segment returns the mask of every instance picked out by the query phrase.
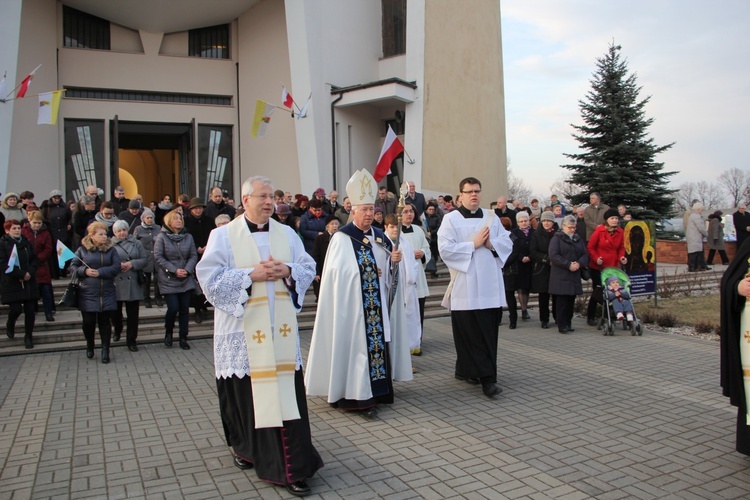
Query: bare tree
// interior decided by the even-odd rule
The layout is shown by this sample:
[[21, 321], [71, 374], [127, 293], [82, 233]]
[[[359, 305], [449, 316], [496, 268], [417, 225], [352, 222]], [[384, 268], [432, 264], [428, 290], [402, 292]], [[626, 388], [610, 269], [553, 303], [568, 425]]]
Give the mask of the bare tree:
[[674, 199], [674, 203], [675, 211], [679, 213], [689, 211], [693, 201], [693, 200], [697, 199], [695, 183], [690, 182], [688, 183], [684, 183], [680, 185], [678, 190], [675, 194]]
[[508, 168], [507, 171], [508, 195], [508, 200], [518, 200], [522, 201], [526, 204], [528, 204], [531, 198], [532, 191], [522, 178], [518, 177], [513, 173], [512, 169]]
[[571, 203], [572, 197], [584, 192], [585, 188], [581, 186], [571, 183], [566, 176], [562, 176], [550, 185], [550, 189], [551, 193], [557, 195], [559, 201], [568, 207]]
[[729, 199], [732, 200], [732, 206], [737, 207], [740, 203], [744, 201], [746, 191], [748, 190], [748, 176], [746, 172], [738, 168], [734, 168], [724, 171], [718, 178], [718, 183], [726, 192], [729, 196]]
[[724, 198], [721, 189], [718, 184], [701, 181], [696, 183], [684, 183], [680, 185], [679, 190], [675, 193], [674, 202], [675, 209], [682, 212], [687, 211], [691, 208], [693, 202], [696, 200], [703, 204], [705, 211], [712, 210], [720, 207]]

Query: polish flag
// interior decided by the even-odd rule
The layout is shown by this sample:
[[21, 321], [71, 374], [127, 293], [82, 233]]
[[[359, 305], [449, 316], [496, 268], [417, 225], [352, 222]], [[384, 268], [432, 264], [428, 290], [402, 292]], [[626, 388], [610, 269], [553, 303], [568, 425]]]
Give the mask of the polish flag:
[[16, 98], [23, 98], [27, 92], [31, 82], [36, 72], [41, 66], [40, 65], [32, 71], [22, 82], [19, 89], [16, 94]]
[[291, 95], [287, 90], [286, 87], [282, 86], [283, 87], [282, 96], [282, 102], [284, 106], [291, 109], [293, 105], [294, 101]]
[[404, 147], [392, 129], [389, 124], [388, 130], [373, 177], [379, 183], [391, 170], [391, 165], [395, 158], [404, 151]]

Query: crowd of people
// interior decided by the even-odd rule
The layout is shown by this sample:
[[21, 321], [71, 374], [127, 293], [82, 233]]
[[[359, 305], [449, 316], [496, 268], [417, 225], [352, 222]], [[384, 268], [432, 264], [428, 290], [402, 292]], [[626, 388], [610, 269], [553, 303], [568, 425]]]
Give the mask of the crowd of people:
[[[368, 419], [377, 418], [378, 405], [394, 403], [393, 382], [413, 379], [412, 357], [424, 354], [424, 302], [429, 293], [427, 275], [436, 275], [439, 259], [451, 274], [443, 303], [450, 311], [456, 355], [454, 378], [478, 386], [489, 399], [502, 392], [497, 379], [498, 328], [507, 309], [510, 329], [531, 318], [528, 305], [531, 293], [538, 296], [541, 329], [556, 325], [561, 334], [573, 332], [574, 299], [583, 293], [582, 280], [592, 279], [594, 286], [587, 308], [587, 323], [596, 325], [597, 304], [610, 294], [618, 303], [617, 314], [627, 315], [628, 291], [609, 279], [606, 291], [600, 287], [602, 269], [627, 265], [622, 223], [631, 219], [626, 207], [609, 208], [597, 193], [591, 193], [588, 205], [567, 208], [553, 195], [546, 205], [535, 199], [528, 204], [502, 196], [488, 209], [482, 207], [482, 182], [470, 176], [461, 181], [457, 196], [424, 197], [411, 181], [401, 200], [362, 169], [349, 180], [344, 197], [319, 187], [309, 196], [274, 189], [270, 179], [254, 176], [243, 183], [240, 207], [219, 186], [212, 189], [207, 203], [196, 197], [168, 195], [145, 206], [141, 195], [129, 200], [119, 185], [109, 200], [93, 185], [72, 205], [55, 189], [38, 208], [31, 192], [4, 194], [0, 211], [5, 234], [0, 240], [0, 299], [8, 305], [7, 336], [14, 338], [16, 321], [23, 313], [25, 347], [33, 348], [33, 331], [40, 298], [46, 321], [53, 321], [56, 311], [51, 279], [68, 276], [79, 282], [78, 304], [88, 359], [95, 358], [95, 332], [99, 330], [102, 364], [111, 362], [111, 346], [124, 332], [127, 349], [137, 353], [139, 309], [166, 305], [164, 346], [172, 347], [176, 326], [179, 346], [187, 351], [191, 306], [196, 324], [203, 321], [210, 305], [214, 310], [214, 357], [220, 413], [235, 465], [244, 470], [255, 468], [259, 478], [283, 485], [294, 495], [303, 496], [311, 492], [306, 480], [324, 465], [311, 440], [305, 395], [323, 395], [334, 408], [358, 412]], [[709, 239], [709, 263], [717, 252], [726, 263], [720, 211], [711, 215], [707, 229], [697, 202], [686, 220], [690, 271], [706, 268], [702, 238]], [[306, 372], [302, 372], [302, 360], [296, 316], [311, 285], [318, 304]], [[76, 253], [61, 269], [55, 256], [58, 241]], [[750, 234], [750, 215], [741, 207], [734, 225]]]

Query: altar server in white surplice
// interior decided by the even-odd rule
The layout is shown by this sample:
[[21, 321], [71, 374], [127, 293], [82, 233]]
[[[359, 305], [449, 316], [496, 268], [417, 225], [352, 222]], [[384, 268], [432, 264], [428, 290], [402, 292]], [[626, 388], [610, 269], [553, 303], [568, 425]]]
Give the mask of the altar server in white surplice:
[[442, 305], [450, 309], [454, 341], [457, 355], [455, 378], [474, 384], [482, 384], [483, 393], [490, 398], [502, 392], [497, 383], [497, 354], [498, 332], [501, 308], [506, 305], [502, 269], [512, 250], [512, 244], [509, 234], [493, 211], [479, 208], [481, 184], [476, 178], [469, 177], [462, 180], [459, 184], [461, 207], [445, 215], [438, 233], [438, 247], [440, 255], [450, 271], [451, 277]]
[[274, 207], [274, 191], [270, 179], [257, 176], [248, 179], [242, 186], [242, 200], [244, 215], [212, 231], [202, 259], [197, 267], [197, 274], [206, 297], [215, 308], [214, 327], [214, 361], [221, 416], [227, 442], [234, 450], [234, 464], [241, 469], [254, 468], [260, 479], [285, 486], [294, 495], [303, 496], [311, 492], [306, 482], [323, 464], [311, 441], [296, 314], [301, 308], [303, 298], [315, 275], [315, 263], [305, 251], [300, 239], [294, 230], [271, 219]]
[[400, 284], [392, 279], [392, 266], [401, 260], [402, 251], [391, 251], [390, 243], [381, 230], [372, 226], [377, 185], [370, 172], [361, 169], [347, 183], [346, 192], [352, 203], [352, 222], [339, 229], [332, 237], [326, 256], [321, 281], [320, 296], [327, 299], [319, 301], [305, 376], [308, 395], [327, 396], [327, 401], [335, 408], [362, 411], [365, 418], [375, 418], [377, 403], [393, 403], [393, 380], [401, 381], [413, 379], [402, 303], [395, 301], [389, 306], [389, 289]]
[[411, 353], [418, 356], [421, 356], [421, 344], [424, 322], [424, 312], [426, 297], [430, 295], [425, 272], [426, 263], [430, 261], [431, 257], [430, 246], [425, 233], [421, 226], [412, 224], [416, 214], [416, 209], [413, 204], [407, 203], [402, 210], [402, 237], [410, 242], [414, 256], [419, 264], [417, 271], [417, 288], [419, 309], [420, 329], [420, 341], [417, 346], [411, 348]]

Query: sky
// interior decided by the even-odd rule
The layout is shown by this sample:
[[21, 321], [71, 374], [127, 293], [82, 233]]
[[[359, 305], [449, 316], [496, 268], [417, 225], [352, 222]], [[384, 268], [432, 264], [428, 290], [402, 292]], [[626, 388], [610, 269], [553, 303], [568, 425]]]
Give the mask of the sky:
[[723, 171], [738, 167], [749, 172], [750, 92], [750, 0], [631, 0], [624, 2], [584, 0], [501, 0], [507, 152], [511, 170], [530, 186], [534, 195], [549, 197], [551, 184], [571, 172], [559, 166], [569, 162], [562, 154], [579, 152], [570, 124], [583, 125], [578, 104], [589, 92], [598, 57], [603, 57], [612, 42], [622, 46], [621, 57], [626, 59], [630, 72], [636, 74], [641, 99], [652, 96], [645, 108], [646, 117], [655, 119], [649, 130], [656, 146], [675, 142], [671, 149], [655, 158], [665, 164], [665, 170], [678, 172], [669, 180], [674, 189], [683, 183], [703, 181], [714, 182]]

